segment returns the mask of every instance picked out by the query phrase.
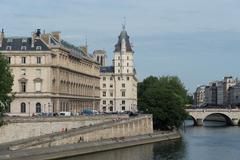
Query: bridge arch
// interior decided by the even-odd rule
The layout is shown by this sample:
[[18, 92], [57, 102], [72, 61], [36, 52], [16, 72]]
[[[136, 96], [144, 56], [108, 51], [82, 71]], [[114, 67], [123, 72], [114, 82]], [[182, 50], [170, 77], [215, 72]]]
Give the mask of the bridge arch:
[[186, 120], [192, 120], [193, 121], [193, 125], [196, 126], [197, 126], [197, 121], [195, 117], [191, 115], [188, 115], [188, 116]]
[[[224, 118], [226, 122], [226, 125], [233, 125], [233, 121], [232, 120], [227, 114], [221, 113], [215, 112], [217, 113], [211, 113], [207, 115], [203, 118], [203, 123], [206, 119], [207, 121], [207, 118], [212, 118], [213, 117], [214, 119], [214, 116], [220, 116]], [[212, 121], [218, 121], [216, 118], [215, 120]], [[220, 121], [222, 120], [218, 120]], [[210, 120], [211, 122], [211, 119]]]

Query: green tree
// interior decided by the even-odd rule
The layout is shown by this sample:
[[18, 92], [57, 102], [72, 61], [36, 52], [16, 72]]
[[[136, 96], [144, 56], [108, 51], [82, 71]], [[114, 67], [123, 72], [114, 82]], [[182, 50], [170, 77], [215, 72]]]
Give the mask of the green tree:
[[8, 62], [0, 52], [0, 126], [2, 125], [4, 113], [6, 113], [6, 110], [7, 112], [9, 108], [8, 107], [11, 102], [13, 98], [13, 95], [11, 94], [13, 82], [13, 75], [11, 73], [10, 68]]
[[143, 111], [144, 113], [153, 114], [154, 129], [172, 129], [175, 127], [180, 127], [183, 121], [187, 117], [187, 113], [185, 111], [185, 104], [188, 103], [187, 91], [182, 83], [178, 77], [174, 76], [165, 76], [160, 78], [156, 77], [150, 76], [138, 85], [138, 106], [139, 111]]

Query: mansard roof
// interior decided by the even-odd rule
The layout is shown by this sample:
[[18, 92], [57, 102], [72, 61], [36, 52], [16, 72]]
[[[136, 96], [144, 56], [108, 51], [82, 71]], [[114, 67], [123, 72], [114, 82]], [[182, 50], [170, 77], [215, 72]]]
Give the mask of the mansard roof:
[[114, 52], [120, 52], [121, 51], [121, 47], [122, 39], [125, 39], [126, 47], [126, 51], [129, 52], [134, 52], [132, 49], [131, 43], [130, 42], [129, 37], [126, 30], [124, 29], [123, 29], [120, 34], [118, 38], [118, 41], [116, 45], [115, 44], [115, 48]]
[[32, 47], [32, 38], [30, 37], [5, 37], [7, 38], [3, 38], [2, 47], [0, 47], [0, 51], [4, 51], [8, 49], [6, 48], [9, 46], [11, 47], [11, 51], [20, 51], [22, 50], [22, 46], [24, 46], [27, 48], [23, 50], [30, 51], [36, 51], [38, 46], [42, 47], [41, 48], [41, 51], [48, 51], [50, 50], [46, 44], [44, 44], [44, 42], [40, 39], [35, 39], [34, 42], [34, 47]]
[[114, 66], [103, 66], [105, 67], [100, 67], [100, 73], [114, 73]]

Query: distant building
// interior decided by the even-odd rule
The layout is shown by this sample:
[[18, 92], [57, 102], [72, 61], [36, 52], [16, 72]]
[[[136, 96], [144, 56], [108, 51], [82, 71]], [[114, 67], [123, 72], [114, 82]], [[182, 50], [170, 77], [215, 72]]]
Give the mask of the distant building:
[[201, 106], [205, 104], [206, 103], [205, 100], [205, 94], [206, 86], [202, 85], [204, 86], [201, 86], [197, 88], [195, 93], [194, 94], [194, 100], [196, 105], [200, 107]]
[[235, 79], [231, 76], [227, 77], [224, 77], [224, 85], [225, 83], [224, 88], [224, 103], [225, 105], [229, 104], [229, 99], [228, 94], [229, 96], [228, 92], [229, 88], [236, 85], [237, 84], [237, 80]]
[[94, 54], [95, 59], [99, 62], [102, 66], [100, 70], [101, 79], [100, 83], [101, 93], [101, 100], [100, 107], [101, 111], [106, 112], [114, 112], [133, 111], [137, 111], [137, 84], [136, 71], [134, 67], [134, 58], [133, 56], [134, 52], [130, 43], [128, 34], [124, 26], [118, 38], [118, 42], [115, 46], [113, 62], [113, 66], [106, 66], [105, 61], [106, 63], [106, 53], [103, 51], [95, 51]]
[[[238, 80], [233, 78], [234, 77], [228, 76], [230, 77], [223, 77], [225, 78], [221, 81], [215, 81], [208, 84], [210, 85], [206, 86], [201, 86], [196, 89], [195, 96], [195, 103], [197, 106], [201, 106], [203, 104], [210, 106], [227, 106], [232, 104], [232, 103], [236, 104], [237, 102], [236, 96], [237, 98], [238, 96], [238, 86], [236, 85], [238, 82]], [[203, 102], [202, 97], [204, 97], [205, 98]], [[234, 97], [235, 95], [235, 99]]]
[[217, 105], [219, 106], [223, 106], [225, 103], [225, 95], [224, 97], [225, 91], [225, 83], [222, 81], [218, 81], [217, 83], [216, 81], [217, 93]]
[[231, 104], [233, 106], [240, 106], [240, 83], [236, 84], [236, 85], [229, 88], [229, 104]]
[[207, 105], [212, 106], [217, 106], [217, 86], [215, 82], [214, 83], [210, 83], [210, 85], [208, 86], [206, 86], [205, 93], [205, 101]]
[[31, 37], [5, 37], [3, 30], [0, 34], [0, 51], [7, 59], [10, 65], [10, 67], [14, 76], [14, 84], [12, 88], [15, 95], [15, 99], [10, 105], [9, 115], [31, 116], [33, 114], [44, 112], [58, 112], [63, 111], [76, 112], [80, 112], [85, 108], [99, 109], [100, 95], [100, 66], [92, 57], [88, 55], [86, 47], [76, 47], [62, 40], [61, 37], [60, 32], [44, 33], [42, 34], [40, 30], [35, 31], [37, 32], [33, 32]]

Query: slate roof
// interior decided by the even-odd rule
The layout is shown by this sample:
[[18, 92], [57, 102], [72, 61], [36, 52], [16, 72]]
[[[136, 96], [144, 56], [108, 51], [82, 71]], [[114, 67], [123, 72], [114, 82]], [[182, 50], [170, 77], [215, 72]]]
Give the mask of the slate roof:
[[100, 73], [114, 73], [114, 66], [103, 66], [105, 67], [100, 67]]
[[114, 52], [120, 52], [121, 50], [121, 45], [122, 39], [125, 39], [126, 47], [126, 51], [129, 52], [134, 52], [132, 49], [131, 44], [129, 40], [129, 37], [126, 30], [124, 29], [125, 30], [121, 31], [120, 36], [119, 34], [117, 45], [116, 43]]
[[32, 39], [29, 37], [7, 37], [9, 38], [4, 38], [3, 40], [2, 47], [0, 47], [0, 51], [5, 51], [7, 50], [7, 46], [11, 46], [11, 51], [19, 51], [23, 50], [21, 48], [22, 46], [26, 46], [26, 51], [35, 51], [37, 50], [37, 46], [41, 46], [41, 51], [48, 51], [50, 50], [47, 45], [44, 44], [41, 39], [35, 39], [34, 43], [34, 47], [31, 46], [32, 42]]

